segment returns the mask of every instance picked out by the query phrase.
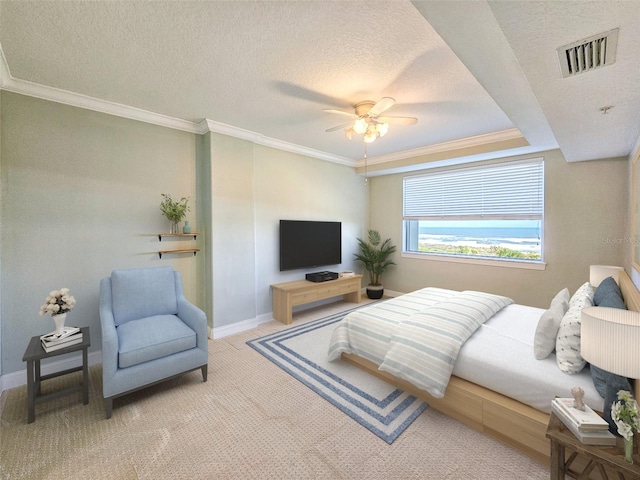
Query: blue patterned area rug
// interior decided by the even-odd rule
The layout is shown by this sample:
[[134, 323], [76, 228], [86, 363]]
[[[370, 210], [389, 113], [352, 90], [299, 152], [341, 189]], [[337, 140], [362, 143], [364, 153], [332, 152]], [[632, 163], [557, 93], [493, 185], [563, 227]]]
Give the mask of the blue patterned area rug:
[[341, 360], [328, 362], [327, 353], [331, 335], [337, 324], [349, 311], [347, 311], [297, 326], [247, 342], [250, 346], [382, 439], [390, 444], [427, 408], [427, 404], [354, 366]]

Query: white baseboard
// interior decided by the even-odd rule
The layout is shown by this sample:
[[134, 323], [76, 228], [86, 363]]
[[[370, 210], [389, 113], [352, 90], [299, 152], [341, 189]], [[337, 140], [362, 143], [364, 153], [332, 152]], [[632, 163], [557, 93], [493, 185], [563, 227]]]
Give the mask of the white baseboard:
[[385, 289], [384, 292], [384, 296], [393, 297], [397, 297], [403, 295], [404, 295], [404, 293]]
[[[82, 357], [77, 354], [72, 357], [59, 359], [52, 362], [41, 365], [41, 375], [44, 375], [81, 366], [82, 362]], [[0, 394], [6, 390], [27, 384], [27, 372], [26, 368], [22, 370], [3, 375], [0, 380]], [[89, 366], [102, 363], [102, 357], [101, 351], [88, 353], [88, 360]]]
[[260, 315], [252, 319], [249, 319], [226, 326], [214, 327], [212, 336], [210, 333], [210, 338], [217, 339], [225, 337], [246, 331], [255, 328], [261, 324], [269, 322], [274, 320], [272, 313]]

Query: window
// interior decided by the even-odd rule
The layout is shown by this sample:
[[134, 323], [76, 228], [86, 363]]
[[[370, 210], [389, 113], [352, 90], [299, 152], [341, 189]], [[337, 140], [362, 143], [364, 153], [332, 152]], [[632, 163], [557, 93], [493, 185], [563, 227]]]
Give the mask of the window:
[[544, 164], [541, 158], [533, 161], [503, 163], [477, 167], [469, 167], [405, 177], [403, 193], [404, 253], [412, 253], [503, 260], [515, 260], [527, 262], [542, 262], [544, 195]]

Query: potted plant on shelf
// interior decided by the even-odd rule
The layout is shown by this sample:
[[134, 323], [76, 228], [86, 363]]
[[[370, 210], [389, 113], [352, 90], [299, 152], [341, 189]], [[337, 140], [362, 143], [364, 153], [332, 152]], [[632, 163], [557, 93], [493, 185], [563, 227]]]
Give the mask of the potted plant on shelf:
[[382, 242], [379, 232], [375, 230], [368, 230], [368, 243], [358, 237], [357, 239], [360, 249], [360, 253], [354, 254], [355, 260], [361, 263], [365, 269], [369, 274], [370, 282], [366, 289], [367, 296], [371, 299], [378, 299], [383, 296], [384, 290], [381, 280], [382, 274], [387, 270], [389, 266], [396, 265], [389, 257], [396, 251], [396, 247], [392, 244], [390, 237]]
[[160, 208], [163, 214], [170, 222], [170, 233], [175, 234], [180, 233], [179, 226], [180, 221], [186, 216], [186, 214], [190, 209], [188, 205], [188, 198], [183, 197], [179, 200], [173, 200], [171, 196], [167, 194], [161, 194], [163, 199], [160, 205]]

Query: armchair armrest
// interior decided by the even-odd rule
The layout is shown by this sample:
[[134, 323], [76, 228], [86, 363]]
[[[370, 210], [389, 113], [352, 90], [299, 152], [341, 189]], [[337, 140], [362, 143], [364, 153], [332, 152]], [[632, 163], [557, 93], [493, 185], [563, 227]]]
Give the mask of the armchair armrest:
[[207, 350], [208, 335], [206, 314], [199, 308], [187, 301], [185, 297], [178, 297], [178, 317], [193, 330], [196, 332], [197, 338], [197, 345], [199, 349]]
[[100, 284], [99, 311], [101, 324], [102, 338], [102, 356], [103, 378], [103, 385], [105, 385], [104, 380], [109, 380], [115, 375], [118, 365], [118, 340], [112, 308], [112, 299], [111, 282], [110, 278], [103, 278]]
[[178, 310], [177, 316], [195, 332], [197, 336], [197, 347], [205, 351], [208, 351], [208, 339], [207, 318], [205, 313], [199, 308], [188, 301], [184, 295], [181, 274], [178, 272], [174, 272], [176, 281], [176, 294]]

